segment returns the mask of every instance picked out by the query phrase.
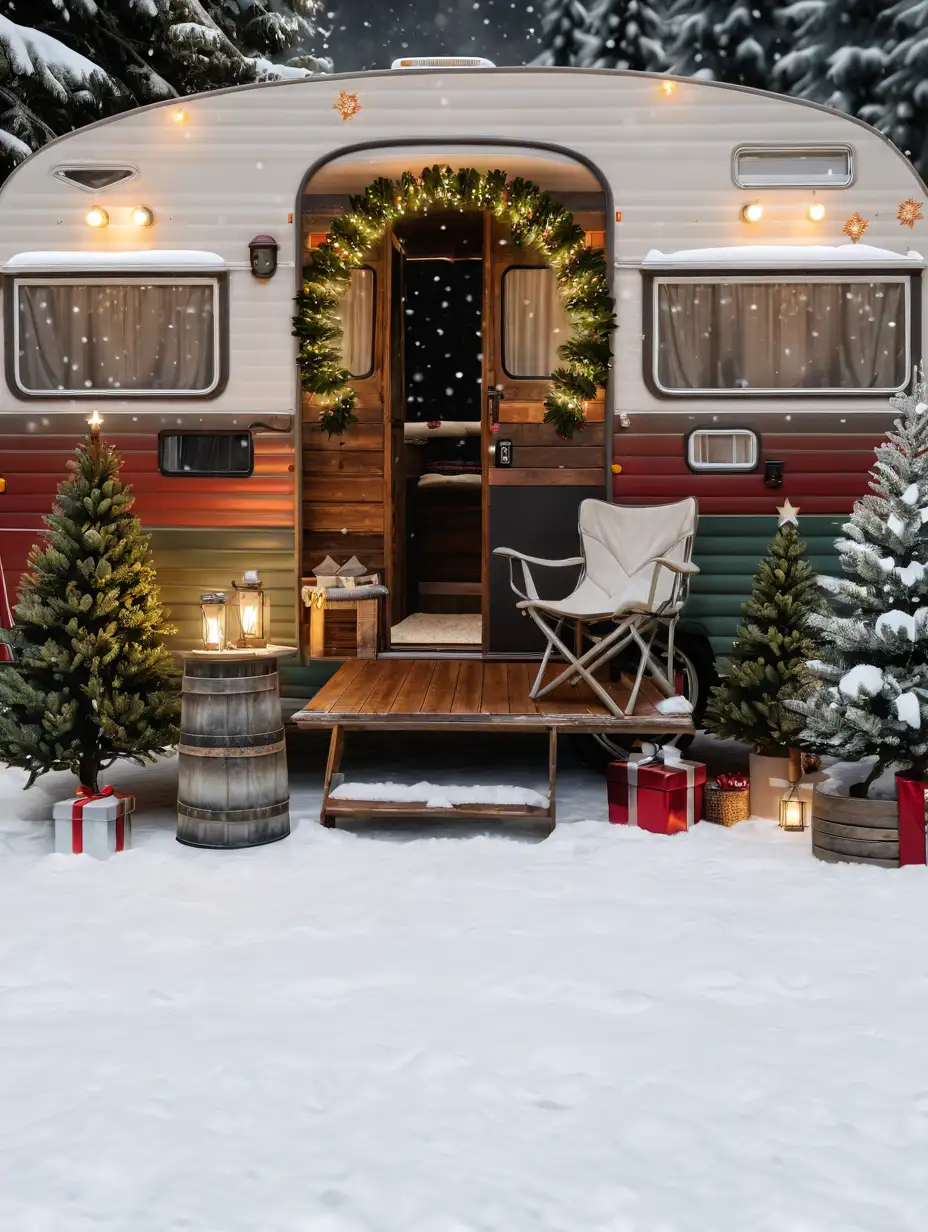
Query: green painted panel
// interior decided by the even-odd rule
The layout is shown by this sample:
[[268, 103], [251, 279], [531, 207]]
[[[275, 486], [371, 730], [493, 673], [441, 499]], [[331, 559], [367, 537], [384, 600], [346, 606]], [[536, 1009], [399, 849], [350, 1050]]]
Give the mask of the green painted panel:
[[[724, 659], [730, 652], [740, 614], [740, 606], [749, 597], [754, 573], [777, 529], [777, 516], [702, 516], [700, 520], [694, 548], [694, 559], [702, 572], [693, 578], [681, 627], [707, 636], [715, 656]], [[800, 515], [800, 529], [808, 547], [807, 559], [816, 572], [833, 575], [839, 571], [839, 560], [833, 544], [847, 518], [838, 516], [805, 516]]]
[[270, 597], [272, 637], [280, 644], [297, 645], [296, 615], [298, 598], [295, 594], [296, 563], [293, 528], [251, 530], [206, 528], [150, 529], [152, 550], [164, 601], [179, 631], [171, 641], [172, 649], [186, 649], [199, 645], [201, 636], [199, 595], [208, 590], [232, 591], [231, 579], [240, 580], [245, 569], [257, 569]]

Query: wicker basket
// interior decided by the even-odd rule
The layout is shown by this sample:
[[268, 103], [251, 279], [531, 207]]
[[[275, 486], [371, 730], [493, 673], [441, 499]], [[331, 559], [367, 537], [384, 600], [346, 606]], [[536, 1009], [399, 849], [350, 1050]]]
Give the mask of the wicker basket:
[[747, 819], [750, 814], [750, 789], [724, 790], [720, 788], [717, 782], [706, 782], [704, 794], [704, 814], [705, 820], [726, 826], [730, 826]]

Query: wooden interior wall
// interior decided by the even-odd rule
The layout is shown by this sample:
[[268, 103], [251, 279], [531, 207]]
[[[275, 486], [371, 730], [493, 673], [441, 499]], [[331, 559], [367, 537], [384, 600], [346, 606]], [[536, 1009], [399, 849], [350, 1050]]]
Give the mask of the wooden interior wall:
[[[605, 485], [605, 450], [603, 390], [587, 406], [588, 427], [569, 440], [560, 440], [552, 426], [543, 423], [544, 401], [550, 383], [542, 380], [516, 380], [506, 375], [502, 363], [502, 277], [510, 266], [545, 266], [544, 258], [531, 250], [514, 247], [508, 225], [493, 217], [490, 268], [493, 303], [494, 335], [490, 352], [489, 383], [501, 388], [504, 396], [500, 406], [498, 439], [507, 439], [513, 442], [513, 465], [509, 468], [491, 467], [489, 473], [490, 486], [527, 486], [552, 484], [582, 487]], [[605, 222], [603, 212], [577, 212], [574, 217], [585, 230], [603, 233]]]
[[[372, 250], [365, 264], [374, 269], [376, 278], [376, 303], [374, 333], [374, 371], [369, 377], [351, 382], [359, 397], [355, 411], [358, 421], [340, 436], [329, 437], [318, 429], [318, 408], [310, 394], [303, 393], [303, 478], [302, 501], [303, 533], [302, 575], [311, 575], [315, 566], [328, 555], [341, 565], [354, 554], [369, 570], [384, 570], [384, 409], [383, 396], [385, 332], [381, 327], [386, 307], [386, 278], [385, 245], [382, 241]], [[313, 232], [323, 232], [338, 210], [332, 210], [326, 215], [315, 214], [306, 217], [305, 226]]]

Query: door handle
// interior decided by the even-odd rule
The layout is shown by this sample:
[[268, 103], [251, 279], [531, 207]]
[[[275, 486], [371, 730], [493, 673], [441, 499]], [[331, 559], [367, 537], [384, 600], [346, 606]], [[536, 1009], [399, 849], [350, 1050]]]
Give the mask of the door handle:
[[487, 404], [491, 429], [499, 426], [500, 404], [504, 397], [503, 391], [499, 389], [490, 389], [487, 393]]

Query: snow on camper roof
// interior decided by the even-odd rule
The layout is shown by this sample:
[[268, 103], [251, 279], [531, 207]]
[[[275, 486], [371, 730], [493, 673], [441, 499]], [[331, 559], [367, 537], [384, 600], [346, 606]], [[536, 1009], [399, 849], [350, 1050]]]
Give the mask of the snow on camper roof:
[[11, 257], [2, 267], [2, 272], [10, 274], [45, 273], [56, 271], [73, 272], [149, 272], [158, 271], [181, 272], [210, 272], [226, 269], [226, 263], [219, 255], [208, 251], [151, 249], [131, 251], [92, 251], [22, 252]]
[[686, 250], [668, 253], [655, 249], [650, 250], [644, 258], [643, 267], [678, 268], [732, 267], [745, 268], [805, 268], [812, 266], [859, 264], [884, 267], [890, 265], [917, 268], [923, 267], [925, 263], [922, 255], [911, 250], [902, 253], [861, 244], [848, 243], [833, 246], [819, 245], [747, 245]]

